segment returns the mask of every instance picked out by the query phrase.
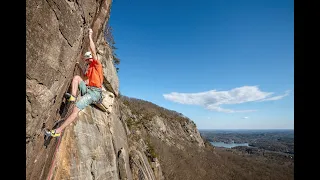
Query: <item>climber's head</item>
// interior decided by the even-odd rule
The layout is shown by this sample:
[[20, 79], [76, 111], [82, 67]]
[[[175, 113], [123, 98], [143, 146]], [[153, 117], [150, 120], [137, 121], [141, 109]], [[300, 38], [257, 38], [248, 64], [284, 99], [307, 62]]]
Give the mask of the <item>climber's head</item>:
[[85, 53], [84, 56], [84, 60], [87, 62], [92, 62], [92, 60], [93, 62], [92, 55], [91, 51], [89, 51]]

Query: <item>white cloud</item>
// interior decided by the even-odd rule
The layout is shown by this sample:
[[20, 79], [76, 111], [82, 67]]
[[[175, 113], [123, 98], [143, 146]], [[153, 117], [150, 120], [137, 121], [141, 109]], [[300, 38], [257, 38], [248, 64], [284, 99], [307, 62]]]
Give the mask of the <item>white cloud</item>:
[[261, 100], [261, 101], [265, 101], [278, 100], [283, 98], [284, 97], [289, 95], [290, 91], [288, 90], [287, 90], [284, 95], [282, 95], [276, 96]]
[[250, 117], [245, 116], [247, 117], [243, 117], [243, 119], [248, 119]]
[[212, 90], [204, 92], [194, 93], [180, 93], [174, 92], [167, 94], [163, 95], [165, 99], [175, 102], [183, 104], [193, 105], [197, 105], [202, 106], [207, 109], [220, 112], [232, 113], [239, 112], [251, 112], [257, 110], [237, 110], [227, 109], [221, 108], [221, 105], [227, 105], [238, 104], [257, 101], [257, 102], [266, 101], [272, 101], [281, 99], [289, 94], [290, 91], [286, 91], [285, 94], [276, 96], [271, 96], [275, 93], [271, 92], [264, 92], [260, 90], [257, 86], [244, 86], [242, 87], [235, 88], [228, 91], [220, 91]]

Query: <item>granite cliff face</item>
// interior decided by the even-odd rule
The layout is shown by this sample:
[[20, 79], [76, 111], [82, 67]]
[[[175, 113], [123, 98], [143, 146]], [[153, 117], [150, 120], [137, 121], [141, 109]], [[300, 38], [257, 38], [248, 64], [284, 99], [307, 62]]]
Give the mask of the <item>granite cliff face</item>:
[[[148, 179], [152, 180], [164, 179], [161, 162], [155, 152], [153, 143], [164, 143], [169, 146], [175, 146], [182, 150], [190, 146], [197, 146], [200, 151], [204, 144], [193, 122], [186, 119], [179, 121], [171, 121], [160, 115], [151, 115], [147, 118], [142, 115], [135, 114], [119, 95], [119, 82], [112, 58], [112, 51], [105, 41], [103, 33], [110, 16], [112, 0], [26, 0], [26, 7], [26, 131], [26, 179], [58, 179]], [[66, 128], [61, 139], [61, 143], [55, 155], [55, 150], [58, 139], [53, 139], [47, 149], [43, 145], [43, 127], [51, 128], [56, 120], [67, 116], [63, 94], [70, 89], [70, 84], [74, 75], [80, 75], [80, 71], [75, 64], [78, 60], [81, 64], [82, 54], [88, 50], [88, 28], [93, 28], [93, 35], [97, 48], [98, 57], [103, 64], [104, 76], [104, 94], [108, 104], [108, 111], [104, 112], [94, 105], [86, 108], [80, 112], [78, 118]], [[132, 122], [139, 122], [144, 127], [137, 128], [132, 126]]]
[[[120, 113], [120, 119], [125, 123], [129, 130], [127, 134], [130, 152], [130, 164], [132, 168], [136, 167], [136, 159], [143, 160], [137, 155], [136, 151], [144, 152], [150, 163], [154, 173], [158, 179], [195, 179], [199, 178], [198, 173], [195, 173], [196, 169], [189, 168], [190, 165], [196, 165], [192, 162], [186, 163], [182, 161], [189, 160], [186, 156], [193, 156], [196, 154], [205, 154], [205, 144], [197, 128], [193, 121], [179, 113], [158, 106], [150, 102], [125, 96], [121, 96], [119, 101]], [[133, 177], [138, 178], [137, 173], [133, 169]], [[193, 174], [193, 177], [188, 177], [189, 174]]]

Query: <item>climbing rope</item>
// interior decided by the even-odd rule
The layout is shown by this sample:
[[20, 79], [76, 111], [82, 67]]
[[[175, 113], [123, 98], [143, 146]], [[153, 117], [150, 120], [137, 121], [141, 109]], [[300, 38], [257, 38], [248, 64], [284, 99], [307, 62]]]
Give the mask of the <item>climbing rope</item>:
[[[51, 164], [49, 173], [47, 177], [47, 180], [51, 180], [52, 176], [53, 168], [54, 170], [56, 160], [56, 156], [58, 152], [61, 141], [63, 134], [64, 131], [62, 131], [60, 137], [58, 137], [58, 140], [55, 150], [53, 157], [53, 160]], [[68, 107], [67, 114], [63, 119], [59, 120], [58, 125], [57, 127], [64, 122], [65, 118], [67, 118], [70, 114], [71, 111], [69, 110], [73, 109], [74, 105], [74, 103], [73, 103]]]
[[[56, 156], [58, 152], [61, 141], [63, 134], [64, 131], [62, 131], [60, 137], [58, 137], [58, 141], [54, 152], [52, 163], [51, 162], [49, 173], [47, 177], [47, 180], [51, 180], [53, 172], [54, 166], [55, 168]], [[71, 105], [70, 103], [68, 108], [67, 106], [67, 112], [65, 116], [61, 119], [56, 122], [55, 122], [57, 126], [57, 127], [64, 122], [67, 117], [69, 117], [72, 111], [69, 110], [73, 110], [74, 104], [75, 103], [71, 103]], [[73, 73], [73, 77], [75, 72], [76, 67], [75, 67]], [[70, 82], [68, 86], [69, 88], [70, 86]]]
[[50, 169], [47, 180], [51, 180], [52, 176], [52, 170], [53, 170], [56, 157], [56, 155], [58, 151], [61, 140], [62, 137], [61, 137], [63, 133], [62, 131], [61, 135], [58, 140], [58, 143], [55, 150], [54, 154], [54, 158], [50, 167]]

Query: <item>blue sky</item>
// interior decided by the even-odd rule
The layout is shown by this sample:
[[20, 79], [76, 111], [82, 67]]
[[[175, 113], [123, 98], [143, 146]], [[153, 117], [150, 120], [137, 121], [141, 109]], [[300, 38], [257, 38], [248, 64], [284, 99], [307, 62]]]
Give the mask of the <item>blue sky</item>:
[[121, 61], [119, 69], [120, 92], [124, 95], [149, 101], [163, 107], [182, 113], [194, 121], [199, 129], [263, 129], [286, 128], [293, 129], [294, 123], [294, 57], [293, 0], [278, 0], [201, 0], [197, 1], [185, 0], [164, 0], [160, 1], [140, 0], [113, 0], [110, 21], [117, 48], [116, 52]]

